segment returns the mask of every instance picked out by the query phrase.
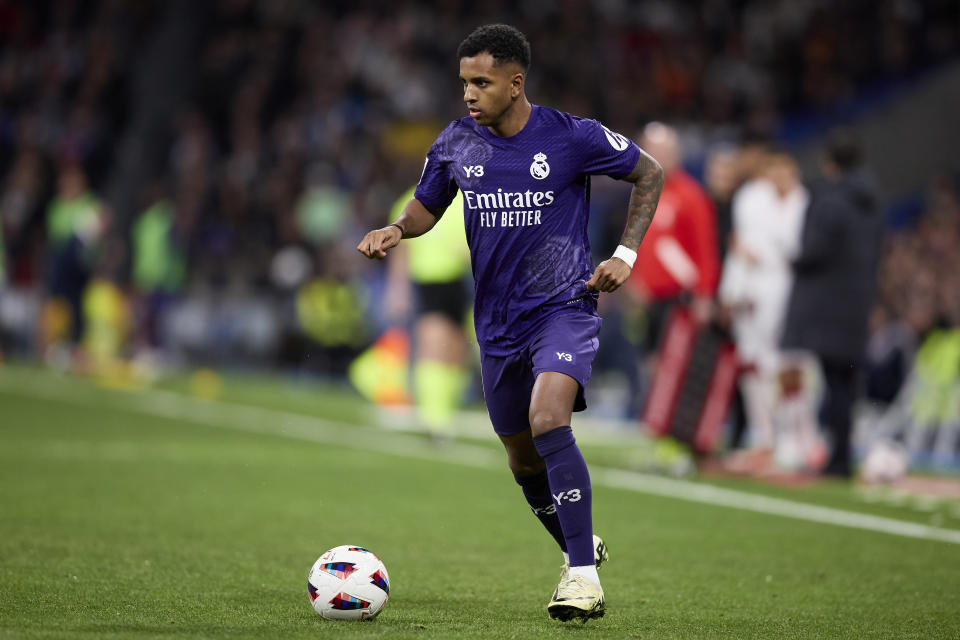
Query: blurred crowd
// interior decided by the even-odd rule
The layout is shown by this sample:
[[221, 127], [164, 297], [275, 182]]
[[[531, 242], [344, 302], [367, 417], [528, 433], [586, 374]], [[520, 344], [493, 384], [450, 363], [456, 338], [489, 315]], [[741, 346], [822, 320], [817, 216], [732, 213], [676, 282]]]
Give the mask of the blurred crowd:
[[[709, 0], [687, 4], [660, 0], [421, 2], [270, 0], [220, 0], [208, 3], [107, 0], [0, 1], [0, 350], [75, 366], [135, 357], [287, 365], [338, 374], [389, 323], [378, 304], [385, 283], [382, 266], [361, 260], [353, 248], [366, 229], [382, 224], [395, 199], [417, 180], [425, 149], [448, 120], [464, 115], [452, 52], [477, 23], [510, 21], [526, 33], [534, 50], [528, 92], [536, 102], [601, 120], [612, 129], [632, 135], [653, 119], [675, 123], [682, 132], [686, 164], [708, 167], [703, 177], [717, 212], [715, 242], [722, 258], [732, 226], [730, 203], [743, 178], [751, 140], [784, 138], [796, 117], [822, 115], [879, 84], [899, 82], [960, 54], [960, 5], [950, 0], [777, 1]], [[871, 381], [875, 394], [892, 403], [915, 350], [932, 327], [960, 324], [957, 184], [948, 175], [932, 184], [915, 223], [890, 235], [884, 245], [878, 302], [872, 314], [871, 359], [882, 361]], [[139, 86], [164, 21], [172, 11], [199, 27], [187, 45], [192, 63], [178, 71], [183, 85], [162, 131], [163, 145], [129, 147], [150, 157], [151, 175], [133, 186], [135, 202], [118, 208], [116, 177], [131, 158], [120, 153], [123, 138], [136, 130]], [[591, 232], [603, 247], [623, 221], [599, 188]]]

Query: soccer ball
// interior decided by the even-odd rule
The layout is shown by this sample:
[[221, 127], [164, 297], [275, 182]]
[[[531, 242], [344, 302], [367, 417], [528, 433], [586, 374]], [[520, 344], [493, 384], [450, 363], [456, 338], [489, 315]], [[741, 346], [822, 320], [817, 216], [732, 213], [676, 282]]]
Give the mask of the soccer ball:
[[903, 446], [895, 442], [887, 441], [881, 441], [872, 447], [863, 462], [861, 469], [861, 477], [868, 484], [894, 483], [905, 475], [909, 468], [909, 455]]
[[390, 588], [387, 570], [378, 557], [365, 548], [351, 545], [342, 545], [325, 552], [313, 565], [308, 576], [308, 597], [316, 613], [326, 619], [349, 620], [370, 620], [380, 613], [388, 600]]

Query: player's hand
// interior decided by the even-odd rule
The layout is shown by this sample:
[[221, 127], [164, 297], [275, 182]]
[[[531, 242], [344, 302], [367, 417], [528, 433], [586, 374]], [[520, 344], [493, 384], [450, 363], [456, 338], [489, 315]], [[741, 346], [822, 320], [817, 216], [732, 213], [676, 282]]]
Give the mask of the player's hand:
[[709, 298], [699, 296], [694, 298], [691, 304], [691, 310], [694, 321], [697, 326], [704, 326], [710, 322], [715, 315], [713, 301]]
[[625, 262], [619, 258], [613, 257], [600, 263], [596, 268], [590, 279], [585, 284], [588, 291], [610, 292], [617, 290], [629, 277], [632, 268]]
[[402, 233], [399, 228], [393, 225], [374, 230], [367, 233], [357, 247], [357, 250], [368, 258], [373, 259], [382, 259], [387, 255], [387, 251], [398, 244], [402, 237]]

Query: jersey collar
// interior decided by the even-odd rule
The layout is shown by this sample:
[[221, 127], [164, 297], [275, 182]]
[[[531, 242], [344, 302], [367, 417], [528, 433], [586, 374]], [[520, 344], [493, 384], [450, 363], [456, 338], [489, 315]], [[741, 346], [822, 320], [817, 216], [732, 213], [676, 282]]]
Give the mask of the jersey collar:
[[494, 134], [485, 126], [477, 125], [474, 121], [473, 123], [480, 135], [491, 142], [500, 141], [507, 141], [513, 143], [520, 141], [531, 135], [531, 132], [535, 127], [536, 122], [539, 118], [541, 108], [537, 105], [531, 103], [531, 112], [527, 122], [521, 130], [512, 136], [504, 137], [498, 136]]

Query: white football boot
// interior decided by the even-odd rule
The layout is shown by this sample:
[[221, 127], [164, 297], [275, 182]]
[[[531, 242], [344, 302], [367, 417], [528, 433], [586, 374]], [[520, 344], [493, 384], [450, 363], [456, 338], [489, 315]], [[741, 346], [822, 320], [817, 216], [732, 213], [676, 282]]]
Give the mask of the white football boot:
[[[570, 577], [569, 565], [566, 561], [563, 566], [559, 583], [547, 607], [551, 618], [567, 621], [578, 617], [584, 622], [589, 619], [602, 617], [605, 612], [605, 606], [602, 588], [591, 581], [580, 576]], [[593, 535], [594, 557], [597, 570], [609, 557], [608, 550], [603, 540], [598, 535]]]

